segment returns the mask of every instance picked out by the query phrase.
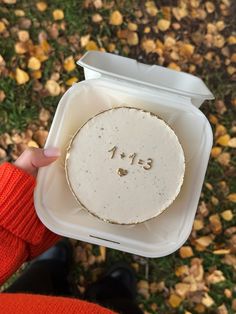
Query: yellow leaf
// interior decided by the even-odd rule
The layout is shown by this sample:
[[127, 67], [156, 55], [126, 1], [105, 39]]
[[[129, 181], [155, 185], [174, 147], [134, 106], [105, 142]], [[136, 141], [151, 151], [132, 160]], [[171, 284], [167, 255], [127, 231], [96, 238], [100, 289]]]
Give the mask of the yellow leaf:
[[90, 35], [88, 34], [89, 35], [82, 36], [80, 39], [80, 41], [81, 47], [85, 47], [88, 43], [90, 39]]
[[179, 277], [183, 275], [185, 275], [189, 274], [189, 267], [186, 265], [182, 265], [178, 267], [175, 272], [176, 276]]
[[16, 71], [15, 77], [18, 84], [20, 85], [24, 84], [29, 81], [29, 77], [28, 73], [24, 71], [19, 68], [17, 68]]
[[184, 44], [184, 43], [180, 45], [180, 47], [179, 51], [180, 55], [186, 58], [190, 58], [193, 55], [195, 48], [193, 45], [189, 44]]
[[47, 41], [48, 40], [42, 40], [40, 44], [40, 46], [45, 53], [49, 53], [51, 51], [51, 47]]
[[220, 250], [215, 250], [214, 249], [213, 254], [218, 255], [222, 255], [229, 254], [230, 253], [230, 249], [218, 249]]
[[227, 198], [228, 200], [234, 203], [236, 203], [236, 193], [231, 193], [233, 194], [229, 194]]
[[145, 51], [147, 53], [154, 52], [156, 48], [156, 44], [155, 44], [154, 40], [150, 39], [147, 39], [142, 42], [142, 47]]
[[215, 137], [218, 138], [218, 137], [226, 134], [227, 133], [227, 129], [225, 128], [226, 127], [220, 124], [219, 123], [216, 127], [215, 133]]
[[33, 147], [38, 148], [39, 146], [35, 141], [31, 140], [27, 143], [28, 148], [29, 147]]
[[179, 7], [174, 7], [172, 10], [172, 12], [175, 18], [179, 21], [186, 16], [187, 16], [188, 12], [186, 8], [186, 5], [183, 5]]
[[154, 1], [147, 1], [145, 4], [147, 13], [152, 16], [156, 16], [156, 15], [158, 12], [158, 10]]
[[138, 34], [135, 32], [130, 32], [132, 31], [128, 32], [127, 41], [129, 45], [134, 46], [138, 44], [139, 42]]
[[202, 229], [203, 229], [204, 225], [202, 220], [198, 219], [196, 219], [194, 220], [193, 229], [197, 231], [198, 231]]
[[213, 13], [215, 11], [215, 7], [214, 3], [213, 3], [209, 1], [208, 0], [205, 4], [207, 12], [209, 13]]
[[181, 71], [181, 69], [176, 63], [172, 62], [168, 65], [168, 69], [169, 68], [176, 71]]
[[86, 50], [98, 50], [99, 49], [95, 41], [91, 40], [86, 44]]
[[44, 1], [40, 1], [36, 3], [36, 8], [37, 6], [38, 11], [42, 12], [46, 10], [47, 8], [47, 3], [43, 2]]
[[41, 66], [41, 62], [35, 57], [30, 57], [29, 61], [28, 62], [28, 68], [30, 68], [32, 70], [39, 70]]
[[225, 147], [228, 146], [229, 140], [230, 140], [230, 136], [227, 134], [221, 136], [217, 139], [216, 143], [220, 144], [220, 145]]
[[114, 52], [116, 48], [116, 47], [114, 43], [109, 43], [108, 46], [108, 51], [110, 52]]
[[228, 143], [228, 146], [234, 148], [236, 148], [236, 137], [232, 138], [231, 138]]
[[169, 303], [172, 308], [176, 308], [179, 307], [180, 303], [181, 305], [182, 299], [182, 298], [175, 294], [171, 294], [168, 300]]
[[196, 243], [204, 247], [205, 247], [209, 246], [212, 242], [212, 240], [213, 240], [211, 236], [203, 236], [201, 237], [197, 239], [196, 238]]
[[229, 45], [233, 45], [236, 44], [236, 36], [235, 36], [232, 35], [228, 37], [227, 41]]
[[51, 96], [56, 96], [60, 94], [61, 90], [59, 85], [56, 81], [52, 80], [48, 80], [46, 83], [45, 87], [48, 91]]
[[157, 24], [159, 30], [163, 31], [167, 31], [165, 30], [169, 29], [170, 25], [170, 21], [165, 19], [160, 19]]
[[218, 157], [221, 153], [222, 152], [222, 148], [220, 147], [213, 147], [211, 151], [211, 156], [214, 158]]
[[137, 24], [129, 22], [128, 25], [128, 29], [131, 31], [136, 31], [138, 28]]
[[25, 44], [21, 42], [17, 42], [15, 45], [15, 52], [18, 54], [23, 54], [27, 52], [27, 48]]
[[1, 21], [0, 22], [0, 33], [4, 32], [6, 28], [4, 23]]
[[202, 304], [206, 306], [206, 307], [210, 307], [214, 304], [214, 300], [207, 294], [209, 293], [205, 293], [203, 298], [202, 300]]
[[219, 215], [218, 214], [214, 214], [209, 217], [210, 225], [211, 229], [214, 234], [220, 234], [222, 231], [222, 226]]
[[189, 246], [182, 246], [180, 249], [179, 253], [180, 253], [181, 258], [186, 258], [190, 257], [194, 255], [191, 247]]
[[100, 256], [101, 254], [102, 260], [103, 261], [107, 260], [106, 259], [106, 247], [103, 246], [99, 246]]
[[29, 32], [24, 30], [22, 30], [18, 32], [18, 37], [21, 43], [22, 42], [26, 42], [28, 41], [30, 37], [29, 36]]
[[17, 9], [17, 10], [14, 11], [14, 12], [17, 17], [21, 17], [25, 16], [25, 12], [22, 10]]
[[69, 72], [73, 71], [76, 67], [76, 66], [73, 56], [71, 56], [67, 57], [64, 61], [63, 66], [66, 71]]
[[211, 114], [209, 116], [209, 120], [212, 124], [216, 125], [218, 122], [218, 118], [215, 116]]
[[231, 210], [226, 210], [221, 213], [221, 217], [226, 221], [231, 221], [233, 218], [233, 214]]
[[228, 166], [230, 162], [230, 154], [226, 152], [221, 154], [220, 154], [217, 159], [217, 160], [220, 164], [224, 166]]
[[190, 289], [190, 284], [186, 283], [177, 283], [175, 286], [175, 290], [176, 294], [180, 296], [180, 297], [184, 299], [189, 291]]
[[109, 22], [111, 25], [113, 25], [117, 26], [122, 24], [123, 22], [123, 17], [121, 13], [117, 10], [111, 13]]
[[101, 15], [97, 13], [92, 16], [92, 21], [95, 23], [100, 23], [103, 19]]
[[64, 17], [64, 13], [61, 9], [57, 9], [53, 11], [53, 16], [54, 20], [62, 20]]
[[78, 82], [78, 78], [77, 77], [73, 77], [71, 78], [66, 81], [66, 85], [71, 86], [75, 83]]

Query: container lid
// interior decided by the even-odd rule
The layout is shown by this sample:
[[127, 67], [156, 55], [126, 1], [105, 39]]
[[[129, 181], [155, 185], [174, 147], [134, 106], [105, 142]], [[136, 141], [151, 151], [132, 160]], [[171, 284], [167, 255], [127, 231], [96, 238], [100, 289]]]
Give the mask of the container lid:
[[163, 91], [189, 97], [196, 100], [203, 101], [207, 99], [214, 99], [214, 96], [201, 79], [190, 74], [169, 69], [161, 66], [153, 65], [148, 65], [137, 62], [136, 60], [108, 53], [96, 51], [89, 51], [76, 63], [85, 68], [99, 73], [100, 75], [118, 79], [142, 85], [156, 88]]

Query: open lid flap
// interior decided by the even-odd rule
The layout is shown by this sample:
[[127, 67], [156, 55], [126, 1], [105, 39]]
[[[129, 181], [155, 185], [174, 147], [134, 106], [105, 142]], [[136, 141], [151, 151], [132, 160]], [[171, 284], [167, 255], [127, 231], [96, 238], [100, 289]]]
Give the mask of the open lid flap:
[[[174, 94], [177, 94], [189, 97], [195, 102], [197, 107], [206, 99], [214, 99], [214, 96], [200, 78], [194, 76], [183, 72], [179, 72], [161, 66], [153, 65], [148, 65], [137, 62], [136, 60], [116, 55], [97, 51], [89, 51], [76, 63], [85, 68], [101, 74], [102, 75], [111, 77], [154, 88]], [[97, 75], [93, 76], [97, 78]]]

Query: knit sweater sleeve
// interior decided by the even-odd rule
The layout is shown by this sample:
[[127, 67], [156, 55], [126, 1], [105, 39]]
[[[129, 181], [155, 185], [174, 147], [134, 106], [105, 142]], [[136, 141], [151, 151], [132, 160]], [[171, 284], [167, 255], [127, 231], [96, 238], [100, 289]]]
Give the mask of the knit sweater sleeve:
[[36, 183], [36, 181], [34, 177], [13, 165], [9, 163], [5, 163], [0, 166], [0, 284], [2, 283], [21, 266], [22, 263], [37, 256], [54, 244], [60, 238], [45, 227], [38, 218], [35, 211], [33, 199], [33, 194]]

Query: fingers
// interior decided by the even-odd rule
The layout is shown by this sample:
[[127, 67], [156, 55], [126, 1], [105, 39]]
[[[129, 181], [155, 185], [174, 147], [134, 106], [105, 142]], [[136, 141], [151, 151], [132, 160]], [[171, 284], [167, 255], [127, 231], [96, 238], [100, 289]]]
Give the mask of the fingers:
[[29, 148], [25, 150], [15, 162], [15, 165], [20, 168], [34, 176], [38, 175], [37, 174], [38, 168], [46, 166], [53, 162], [60, 156], [60, 152], [58, 148], [51, 148], [42, 149], [36, 148]]

